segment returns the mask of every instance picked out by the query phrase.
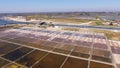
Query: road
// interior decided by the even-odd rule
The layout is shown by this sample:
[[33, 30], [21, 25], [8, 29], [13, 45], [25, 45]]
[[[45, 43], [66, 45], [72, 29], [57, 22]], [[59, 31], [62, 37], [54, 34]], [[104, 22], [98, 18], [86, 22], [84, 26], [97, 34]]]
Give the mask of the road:
[[91, 28], [98, 29], [111, 30], [120, 30], [120, 27], [114, 27], [102, 26], [95, 26], [83, 25], [79, 25], [67, 24], [55, 24], [55, 26], [66, 27], [70, 27], [83, 28]]

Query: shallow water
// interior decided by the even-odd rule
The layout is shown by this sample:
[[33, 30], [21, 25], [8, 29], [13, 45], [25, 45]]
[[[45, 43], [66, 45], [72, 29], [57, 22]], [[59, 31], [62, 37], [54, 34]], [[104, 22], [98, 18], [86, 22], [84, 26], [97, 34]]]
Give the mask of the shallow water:
[[0, 26], [8, 24], [28, 24], [28, 22], [18, 22], [6, 20], [0, 19]]

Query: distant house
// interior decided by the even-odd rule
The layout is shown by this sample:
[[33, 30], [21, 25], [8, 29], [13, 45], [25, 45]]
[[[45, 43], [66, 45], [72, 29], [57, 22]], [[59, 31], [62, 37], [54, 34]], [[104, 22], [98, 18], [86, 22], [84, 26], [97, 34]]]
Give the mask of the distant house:
[[106, 25], [118, 25], [118, 22], [108, 21], [110, 22], [103, 23]]
[[120, 24], [120, 20], [116, 20], [117, 23]]

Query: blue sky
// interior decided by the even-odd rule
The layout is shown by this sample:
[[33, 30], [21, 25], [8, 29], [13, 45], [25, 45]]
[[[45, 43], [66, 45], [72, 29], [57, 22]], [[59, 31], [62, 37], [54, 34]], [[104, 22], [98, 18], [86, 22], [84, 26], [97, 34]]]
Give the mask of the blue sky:
[[63, 12], [72, 11], [120, 11], [120, 0], [0, 0], [0, 11], [1, 13], [12, 12], [56, 12], [54, 11], [60, 12], [65, 11]]

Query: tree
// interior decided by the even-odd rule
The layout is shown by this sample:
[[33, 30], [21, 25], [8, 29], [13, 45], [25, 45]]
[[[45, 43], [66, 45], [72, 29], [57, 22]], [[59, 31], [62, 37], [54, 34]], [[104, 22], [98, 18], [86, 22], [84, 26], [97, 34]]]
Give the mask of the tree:
[[54, 27], [55, 26], [51, 21], [49, 24], [50, 27]]
[[94, 17], [97, 19], [100, 19], [100, 17], [98, 16]]
[[113, 26], [113, 22], [109, 22], [111, 23], [108, 25]]

